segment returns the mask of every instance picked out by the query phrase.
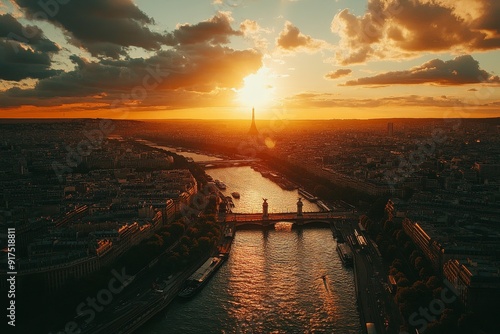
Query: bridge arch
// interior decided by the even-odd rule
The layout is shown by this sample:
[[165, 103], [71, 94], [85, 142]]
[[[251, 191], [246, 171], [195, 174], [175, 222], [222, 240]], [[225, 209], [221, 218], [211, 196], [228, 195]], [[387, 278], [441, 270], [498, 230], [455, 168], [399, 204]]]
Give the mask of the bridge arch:
[[[331, 221], [327, 220], [317, 219], [319, 220], [311, 220], [303, 221], [301, 225], [303, 226], [310, 225], [320, 226], [329, 227], [332, 223]], [[295, 222], [295, 224], [299, 225], [298, 222]]]

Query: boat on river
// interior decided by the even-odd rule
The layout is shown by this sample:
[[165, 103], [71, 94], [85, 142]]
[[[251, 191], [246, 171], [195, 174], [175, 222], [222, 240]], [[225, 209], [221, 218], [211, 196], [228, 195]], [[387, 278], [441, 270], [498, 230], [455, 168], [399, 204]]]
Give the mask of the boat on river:
[[186, 280], [184, 286], [178, 294], [179, 297], [184, 298], [190, 298], [194, 296], [208, 281], [222, 264], [225, 258], [226, 257], [218, 256], [209, 258], [201, 267]]

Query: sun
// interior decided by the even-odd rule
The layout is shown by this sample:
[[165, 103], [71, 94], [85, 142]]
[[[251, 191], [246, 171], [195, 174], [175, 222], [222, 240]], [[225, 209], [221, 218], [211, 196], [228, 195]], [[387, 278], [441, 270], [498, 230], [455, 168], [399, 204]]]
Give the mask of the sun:
[[257, 73], [249, 75], [244, 78], [244, 84], [241, 89], [235, 90], [237, 94], [237, 101], [244, 107], [254, 107], [256, 108], [269, 107], [274, 99], [274, 92], [275, 90], [272, 84], [272, 78], [267, 68], [263, 67]]

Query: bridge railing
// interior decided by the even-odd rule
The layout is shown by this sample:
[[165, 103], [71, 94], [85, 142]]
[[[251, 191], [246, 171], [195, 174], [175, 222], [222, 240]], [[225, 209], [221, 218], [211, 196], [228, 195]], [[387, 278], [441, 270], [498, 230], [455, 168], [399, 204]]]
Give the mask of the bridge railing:
[[272, 221], [275, 220], [286, 220], [309, 219], [345, 219], [349, 213], [339, 212], [336, 213], [332, 212], [304, 212], [302, 216], [299, 216], [295, 213], [270, 213], [265, 219], [261, 213], [236, 213], [228, 214], [224, 217], [226, 222], [256, 222], [266, 220]]

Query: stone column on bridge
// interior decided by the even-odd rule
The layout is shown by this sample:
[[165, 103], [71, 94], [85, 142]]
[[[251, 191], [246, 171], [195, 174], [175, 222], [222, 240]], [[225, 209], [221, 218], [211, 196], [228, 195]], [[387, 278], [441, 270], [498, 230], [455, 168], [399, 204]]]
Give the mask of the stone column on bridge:
[[268, 206], [267, 199], [263, 199], [263, 205], [262, 203], [263, 213], [263, 219], [268, 219]]
[[303, 205], [303, 201], [302, 203], [301, 198], [298, 198], [297, 207], [297, 216], [301, 216], [303, 215], [302, 211]]

